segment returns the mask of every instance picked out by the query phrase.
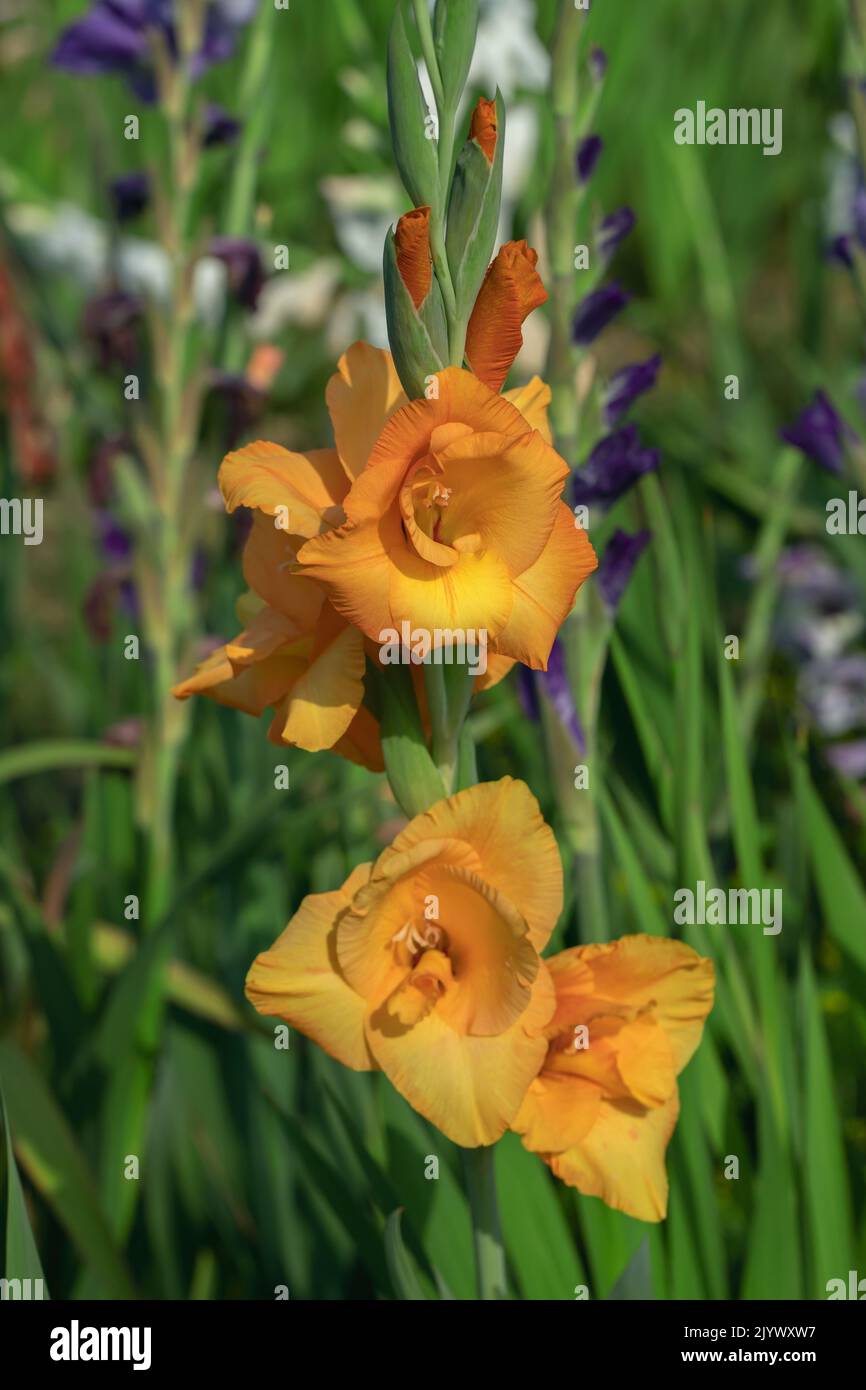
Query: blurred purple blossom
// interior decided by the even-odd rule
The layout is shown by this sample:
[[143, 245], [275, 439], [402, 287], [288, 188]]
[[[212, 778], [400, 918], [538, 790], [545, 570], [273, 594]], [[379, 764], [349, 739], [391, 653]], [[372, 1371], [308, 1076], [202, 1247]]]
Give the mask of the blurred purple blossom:
[[866, 779], [866, 739], [860, 738], [829, 745], [825, 750], [825, 756], [832, 767], [843, 776], [856, 780]]
[[572, 339], [575, 344], [585, 346], [591, 343], [629, 302], [630, 296], [615, 282], [601, 287], [587, 295], [578, 305], [572, 321]]
[[99, 367], [105, 371], [134, 365], [139, 355], [139, 329], [143, 312], [141, 300], [123, 290], [115, 288], [93, 296], [85, 304], [83, 322], [84, 337], [93, 349]]
[[783, 587], [776, 622], [776, 638], [781, 648], [797, 663], [825, 662], [838, 656], [863, 627], [858, 587], [852, 576], [835, 565], [819, 547], [800, 545], [784, 550], [776, 567]]
[[604, 147], [604, 143], [600, 135], [594, 134], [584, 138], [579, 142], [576, 153], [576, 171], [578, 179], [583, 183], [587, 183], [591, 178]]
[[549, 700], [561, 725], [575, 742], [581, 753], [585, 751], [585, 737], [576, 707], [566, 668], [563, 646], [558, 636], [554, 641], [548, 660], [547, 671], [535, 672], [535, 678], [539, 687]]
[[265, 282], [264, 268], [258, 247], [255, 242], [242, 238], [216, 237], [211, 239], [208, 249], [210, 255], [222, 261], [226, 268], [229, 291], [244, 308], [255, 309], [262, 288]]
[[517, 673], [517, 691], [520, 704], [526, 717], [536, 723], [540, 722], [540, 709], [536, 679], [536, 672], [520, 663]]
[[[117, 74], [124, 76], [141, 100], [151, 101], [156, 97], [152, 67], [152, 40], [154, 34], [161, 34], [171, 56], [176, 59], [178, 49], [175, 20], [176, 0], [95, 0], [86, 14], [63, 31], [52, 56], [53, 64], [74, 74], [87, 76]], [[197, 78], [209, 67], [232, 57], [239, 31], [254, 15], [259, 0], [212, 0], [206, 11], [202, 43], [192, 65], [192, 75]]]
[[636, 563], [651, 537], [651, 533], [647, 529], [631, 535], [618, 528], [607, 544], [598, 569], [597, 580], [602, 597], [610, 615], [615, 615]]
[[146, 209], [151, 195], [150, 177], [143, 171], [134, 171], [118, 176], [109, 183], [109, 192], [112, 202], [115, 219], [121, 223], [133, 219]]
[[590, 51], [589, 60], [589, 66], [591, 74], [597, 82], [601, 82], [607, 73], [608, 61], [605, 51], [600, 46], [593, 46]]
[[602, 406], [605, 423], [611, 428], [626, 413], [637, 398], [654, 387], [661, 367], [662, 358], [660, 353], [644, 361], [629, 364], [619, 369], [609, 381], [603, 399]]
[[108, 563], [116, 567], [123, 567], [128, 564], [132, 553], [132, 542], [130, 537], [110, 511], [102, 511], [97, 514], [96, 521], [102, 554]]
[[242, 127], [242, 122], [233, 116], [222, 107], [214, 103], [208, 103], [203, 113], [203, 145], [208, 148], [232, 143], [237, 137]]
[[572, 504], [610, 506], [620, 497], [644, 474], [657, 468], [659, 461], [659, 451], [642, 446], [636, 425], [630, 424], [602, 439], [593, 449], [584, 465], [573, 474], [570, 486]]
[[799, 684], [800, 697], [820, 732], [831, 737], [846, 734], [866, 723], [866, 654], [858, 652], [838, 657], [829, 661], [811, 663], [801, 672]]
[[596, 238], [596, 248], [599, 255], [605, 263], [610, 261], [621, 243], [632, 231], [636, 222], [636, 215], [631, 208], [624, 206], [604, 218], [599, 225]]
[[781, 438], [800, 450], [815, 463], [837, 475], [843, 472], [846, 440], [854, 442], [858, 437], [838, 413], [824, 390], [818, 390], [809, 404], [793, 422], [780, 431]]

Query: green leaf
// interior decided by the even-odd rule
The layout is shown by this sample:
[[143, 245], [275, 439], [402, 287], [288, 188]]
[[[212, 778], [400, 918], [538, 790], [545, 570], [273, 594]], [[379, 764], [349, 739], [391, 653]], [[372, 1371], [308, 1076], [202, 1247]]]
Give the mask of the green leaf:
[[478, 21], [478, 0], [436, 0], [433, 22], [434, 44], [446, 102], [451, 110], [455, 110], [464, 86], [471, 62], [475, 45]]
[[[0, 1173], [5, 1166], [6, 1175], [5, 1192], [5, 1253], [3, 1273], [7, 1280], [31, 1281], [31, 1296], [48, 1297], [45, 1287], [42, 1267], [29, 1219], [12, 1146], [11, 1135], [2, 1089], [0, 1085], [0, 1124], [5, 1152], [5, 1162], [0, 1164]], [[33, 1295], [32, 1289], [33, 1281], [40, 1281], [41, 1294]]]
[[795, 776], [817, 890], [828, 929], [838, 944], [862, 968], [866, 968], [866, 892], [842, 840], [817, 794], [802, 759], [795, 762]]
[[629, 1264], [646, 1232], [646, 1224], [608, 1207], [599, 1199], [574, 1193], [573, 1196], [588, 1253], [594, 1298], [605, 1298]]
[[798, 1193], [790, 1154], [775, 1125], [769, 1099], [765, 1097], [757, 1107], [760, 1158], [749, 1227], [746, 1265], [740, 1297], [744, 1299], [776, 1299], [795, 1300], [804, 1298], [801, 1240], [801, 1225], [798, 1208]]
[[586, 1284], [585, 1272], [558, 1198], [554, 1181], [541, 1159], [527, 1151], [516, 1134], [508, 1133], [495, 1146], [496, 1179], [503, 1232], [510, 1267], [524, 1299], [572, 1300], [576, 1284]]
[[[69, 1125], [36, 1067], [10, 1040], [0, 1040], [0, 1076], [17, 1152], [31, 1182], [49, 1204], [98, 1279], [104, 1298], [131, 1298], [135, 1296], [130, 1278], [99, 1205], [92, 1178]], [[118, 1171], [117, 1182], [123, 1182], [122, 1172]]]
[[133, 750], [82, 740], [46, 740], [6, 750], [0, 753], [0, 784], [25, 776], [68, 768], [82, 769], [92, 767], [130, 769], [136, 765], [136, 755]]
[[627, 884], [629, 902], [634, 908], [636, 929], [652, 935], [663, 936], [668, 934], [669, 929], [650, 882], [635, 851], [632, 841], [624, 826], [611, 797], [602, 784], [598, 792], [602, 814]]
[[420, 314], [417, 310], [397, 266], [394, 231], [390, 230], [386, 233], [383, 263], [386, 313], [389, 341], [395, 366], [405, 391], [411, 400], [424, 397], [428, 379], [444, 368], [448, 363], [446, 322], [438, 282], [434, 278]]
[[402, 1208], [397, 1208], [389, 1216], [386, 1222], [384, 1236], [386, 1260], [390, 1276], [398, 1299], [405, 1301], [426, 1301], [411, 1259], [403, 1241], [400, 1227]]
[[407, 668], [389, 667], [381, 674], [379, 682], [381, 705], [381, 738], [385, 765], [393, 792], [405, 814], [411, 817], [426, 809], [445, 796], [444, 783], [426, 747], [411, 676]]
[[807, 1218], [811, 1252], [811, 1275], [806, 1297], [826, 1297], [826, 1284], [832, 1278], [845, 1278], [852, 1265], [852, 1209], [840, 1122], [840, 1108], [836, 1098], [833, 1071], [811, 963], [804, 951], [801, 963], [800, 985], [805, 1063], [804, 1152], [803, 1162]]
[[650, 1245], [649, 1237], [645, 1237], [639, 1245], [634, 1255], [607, 1296], [609, 1301], [650, 1300], [655, 1297], [653, 1286]]
[[435, 143], [428, 135], [428, 116], [413, 54], [407, 33], [404, 0], [397, 1], [389, 39], [387, 73], [388, 104], [394, 156], [405, 187], [416, 207], [430, 205], [435, 217], [439, 206], [438, 163]]
[[468, 320], [492, 256], [500, 214], [503, 156], [505, 133], [505, 109], [501, 93], [496, 93], [497, 141], [492, 165], [474, 139], [467, 141], [458, 159], [449, 202], [446, 236], [446, 252], [455, 290], [458, 314], [464, 322]]

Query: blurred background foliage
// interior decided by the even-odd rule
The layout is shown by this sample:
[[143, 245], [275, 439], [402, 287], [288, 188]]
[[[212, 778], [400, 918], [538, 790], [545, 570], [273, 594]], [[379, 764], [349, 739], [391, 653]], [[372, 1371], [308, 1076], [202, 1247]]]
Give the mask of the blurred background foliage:
[[[664, 373], [639, 410], [644, 437], [663, 452], [660, 473], [617, 505], [614, 521], [655, 533], [620, 609], [602, 694], [600, 787], [606, 892], [613, 932], [670, 932], [673, 889], [696, 880], [783, 887], [784, 930], [688, 928], [690, 942], [716, 958], [722, 987], [703, 1045], [682, 1079], [683, 1115], [670, 1150], [671, 1215], [652, 1230], [560, 1185], [509, 1135], [496, 1153], [513, 1292], [524, 1298], [570, 1298], [583, 1282], [594, 1296], [823, 1298], [827, 1279], [866, 1269], [864, 790], [827, 750], [866, 725], [861, 699], [845, 729], [814, 717], [784, 623], [861, 621], [866, 570], [861, 538], [826, 536], [823, 506], [840, 484], [779, 444], [778, 431], [821, 385], [847, 410], [862, 367], [862, 328], [851, 282], [826, 256], [838, 180], [849, 155], [843, 5], [821, 0], [685, 4], [680, 0], [595, 0], [589, 29], [611, 64], [595, 124], [606, 144], [590, 197], [635, 208], [639, 222], [616, 267], [634, 302], [597, 345], [601, 372], [660, 349]], [[283, 1284], [293, 1298], [395, 1297], [385, 1224], [396, 1208], [425, 1293], [472, 1297], [471, 1234], [456, 1152], [379, 1077], [352, 1075], [295, 1034], [286, 1053], [242, 999], [244, 972], [308, 892], [329, 889], [391, 838], [399, 815], [383, 781], [330, 755], [278, 754], [255, 722], [200, 701], [183, 754], [174, 832], [178, 866], [169, 909], [148, 934], [123, 915], [127, 896], [141, 891], [146, 839], [132, 775], [148, 703], [141, 663], [123, 660], [123, 636], [137, 629], [128, 573], [107, 552], [99, 451], [125, 429], [117, 360], [99, 361], [85, 314], [103, 283], [109, 180], [163, 159], [161, 119], [117, 78], [75, 78], [48, 65], [58, 35], [84, 8], [73, 0], [1, 0], [0, 270], [32, 353], [31, 405], [46, 444], [29, 473], [0, 428], [0, 495], [45, 498], [45, 543], [0, 540], [0, 1065], [9, 1146], [0, 1145], [7, 1270], [39, 1261], [54, 1296], [268, 1298]], [[290, 270], [271, 277], [252, 317], [225, 298], [217, 275], [203, 286], [210, 381], [198, 450], [209, 489], [193, 501], [205, 515], [194, 599], [202, 635], [231, 636], [240, 581], [240, 531], [212, 495], [218, 460], [234, 438], [265, 437], [306, 449], [330, 440], [323, 391], [338, 355], [358, 335], [385, 341], [379, 267], [384, 229], [404, 208], [388, 145], [384, 66], [392, 0], [296, 0], [274, 25], [267, 83], [250, 87], [246, 33], [234, 58], [204, 75], [199, 91], [245, 123], [238, 141], [211, 151], [192, 214], [197, 236], [254, 236], [267, 263], [275, 242], [289, 246]], [[507, 204], [511, 235], [539, 244], [552, 141], [544, 86], [554, 0], [497, 0], [485, 6], [471, 96], [504, 88], [515, 155]], [[595, 937], [570, 873], [568, 803], [555, 772], [579, 757], [538, 737], [511, 679], [481, 700], [473, 717], [481, 776], [526, 779], [561, 839], [568, 897], [554, 947]], [[697, 103], [784, 109], [784, 153], [674, 145], [673, 111]], [[813, 612], [785, 580], [785, 556], [815, 546], [849, 597]], [[281, 349], [280, 366], [250, 418], [238, 414], [238, 377], [261, 342]], [[132, 278], [151, 283], [157, 230], [152, 209], [121, 230]], [[544, 328], [530, 332], [514, 381], [544, 366]], [[723, 635], [740, 635], [741, 661], [721, 660]], [[290, 765], [291, 790], [274, 790], [274, 764]], [[140, 141], [121, 138], [128, 113], [141, 116]], [[425, 1155], [440, 1157], [440, 1181], [424, 1179]], [[673, 622], [683, 639], [672, 661], [664, 637]], [[123, 1178], [128, 1154], [140, 1156], [140, 1180]], [[725, 400], [724, 378], [739, 376], [740, 400]], [[726, 1155], [739, 1156], [739, 1179], [724, 1178]], [[243, 226], [244, 187], [256, 192]]]

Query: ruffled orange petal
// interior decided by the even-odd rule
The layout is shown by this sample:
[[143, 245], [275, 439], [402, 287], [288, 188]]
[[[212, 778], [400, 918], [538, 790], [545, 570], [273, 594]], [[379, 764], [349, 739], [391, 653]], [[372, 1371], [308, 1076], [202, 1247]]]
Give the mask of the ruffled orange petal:
[[363, 678], [365, 659], [362, 634], [358, 630], [345, 625], [332, 609], [328, 609], [307, 668], [275, 711], [271, 734], [283, 743], [314, 752], [333, 747], [347, 732], [361, 705], [364, 693]]
[[531, 311], [546, 301], [547, 293], [536, 269], [537, 253], [522, 240], [505, 244], [487, 271], [470, 318], [466, 338], [466, 358], [476, 376], [496, 391], [500, 389], [522, 344], [522, 323]]
[[548, 410], [552, 397], [551, 389], [537, 374], [524, 386], [511, 389], [502, 393], [504, 398], [514, 404], [521, 413], [529, 426], [539, 432], [546, 443], [552, 444], [553, 440], [548, 418]]
[[335, 608], [351, 623], [358, 627], [374, 642], [380, 641], [380, 633], [393, 625], [389, 600], [392, 567], [388, 552], [402, 545], [399, 514], [392, 512], [383, 518], [360, 525], [349, 524], [306, 543], [298, 554], [304, 575], [323, 584]]
[[515, 659], [488, 652], [486, 672], [476, 678], [473, 689], [477, 693], [483, 690], [492, 688], [508, 675], [516, 663]]
[[342, 520], [342, 500], [347, 490], [347, 482], [336, 451], [332, 449], [313, 450], [306, 453], [294, 453], [273, 443], [259, 441], [226, 455], [219, 471], [219, 483], [227, 511], [232, 512], [239, 506], [245, 506], [285, 520], [283, 527], [286, 533], [307, 537], [314, 536]]
[[491, 642], [506, 624], [512, 607], [512, 583], [505, 563], [495, 551], [464, 555], [452, 567], [445, 569], [429, 563], [409, 549], [395, 549], [390, 555], [389, 604], [393, 625], [398, 628], [404, 620], [431, 633], [435, 630], [486, 631]]
[[351, 900], [351, 892], [369, 870], [369, 865], [361, 865], [339, 891], [305, 897], [298, 911], [271, 948], [257, 956], [246, 978], [246, 995], [260, 1014], [278, 1016], [311, 1038], [333, 1057], [354, 1070], [376, 1070], [376, 1065], [365, 1040], [364, 1020], [366, 1005], [339, 974], [333, 952], [335, 921]]
[[371, 772], [380, 773], [384, 771], [384, 760], [379, 725], [368, 709], [362, 705], [352, 721], [345, 735], [334, 744], [333, 751], [348, 760], [366, 768]]
[[653, 1004], [652, 1014], [670, 1041], [676, 1072], [680, 1072], [694, 1053], [700, 1041], [705, 1020], [712, 1008], [714, 993], [714, 966], [685, 943], [666, 938], [637, 934], [624, 937], [614, 942], [575, 948], [581, 967], [588, 967], [592, 973], [592, 994], [594, 998], [621, 1003], [637, 1009]]
[[[451, 367], [436, 374], [431, 388], [436, 390], [435, 396], [410, 402], [395, 411], [382, 431], [370, 454], [368, 465], [356, 480], [345, 500], [346, 515], [352, 521], [378, 520], [395, 501], [404, 478], [411, 465], [430, 450], [435, 431], [442, 426], [466, 425], [475, 431], [497, 433], [513, 440], [527, 434], [526, 421], [515, 407], [465, 370]], [[440, 439], [453, 442], [453, 429]]]
[[337, 372], [330, 378], [326, 391], [326, 401], [333, 425], [337, 452], [347, 477], [353, 480], [364, 468], [374, 445], [386, 422], [395, 410], [406, 404], [406, 397], [389, 352], [358, 341], [339, 359]]
[[522, 1136], [525, 1147], [532, 1152], [541, 1153], [560, 1152], [578, 1143], [583, 1139], [598, 1119], [602, 1098], [601, 1088], [587, 1080], [543, 1072], [531, 1083], [512, 1128]]
[[324, 590], [308, 578], [295, 574], [297, 541], [275, 525], [272, 517], [257, 511], [253, 513], [253, 524], [243, 552], [243, 573], [248, 586], [271, 607], [293, 620], [300, 632], [312, 631], [318, 621], [325, 598]]
[[544, 550], [534, 564], [513, 580], [514, 599], [509, 621], [496, 638], [496, 652], [513, 658], [535, 669], [546, 669], [548, 656], [557, 633], [571, 609], [577, 588], [597, 566], [597, 557], [585, 532], [574, 526], [574, 518], [566, 504], [559, 503], [555, 522]]
[[394, 1085], [411, 1105], [456, 1143], [466, 1148], [491, 1144], [500, 1138], [517, 1114], [527, 1089], [542, 1064], [546, 1044], [541, 1032], [553, 1008], [552, 986], [542, 962], [527, 1009], [513, 1026], [496, 1037], [480, 1037], [458, 1034], [435, 1008], [413, 1025], [402, 1024], [382, 1004], [367, 1017], [366, 1030], [371, 1053]]
[[489, 432], [477, 432], [453, 442], [436, 454], [443, 471], [443, 484], [451, 488], [451, 499], [443, 514], [442, 539], [454, 544], [459, 536], [478, 534], [482, 546], [503, 558], [512, 576], [520, 575], [539, 559], [556, 520], [562, 488], [568, 472], [567, 465], [535, 430], [514, 441]]
[[439, 802], [428, 811], [414, 818], [377, 860], [375, 873], [386, 871], [391, 860], [426, 842], [459, 841], [473, 849], [477, 874], [505, 895], [526, 920], [532, 944], [538, 952], [545, 946], [562, 910], [563, 882], [561, 862], [555, 837], [543, 818], [537, 801], [524, 783], [507, 777], [496, 782], [478, 784]]
[[195, 694], [203, 694], [221, 704], [257, 716], [280, 699], [290, 690], [304, 670], [305, 661], [287, 649], [297, 634], [295, 625], [279, 613], [265, 607], [254, 617], [247, 628], [229, 643], [213, 652], [196, 670], [193, 675], [173, 688], [172, 693], [183, 700]]
[[659, 1108], [646, 1110], [632, 1101], [601, 1102], [598, 1118], [586, 1135], [575, 1145], [561, 1153], [544, 1156], [556, 1176], [585, 1195], [600, 1197], [608, 1206], [644, 1221], [661, 1221], [667, 1214], [668, 1183], [665, 1165], [665, 1152], [675, 1127], [679, 1111], [677, 1091]]

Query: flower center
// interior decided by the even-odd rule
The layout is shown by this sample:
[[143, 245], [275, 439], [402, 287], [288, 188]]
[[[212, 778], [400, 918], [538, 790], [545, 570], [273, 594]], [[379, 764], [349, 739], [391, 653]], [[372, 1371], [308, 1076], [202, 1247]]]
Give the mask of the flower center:
[[420, 928], [409, 919], [404, 925], [391, 939], [395, 963], [407, 969], [414, 969], [426, 951], [436, 951], [448, 956], [449, 944], [447, 935], [439, 925], [426, 920]]

